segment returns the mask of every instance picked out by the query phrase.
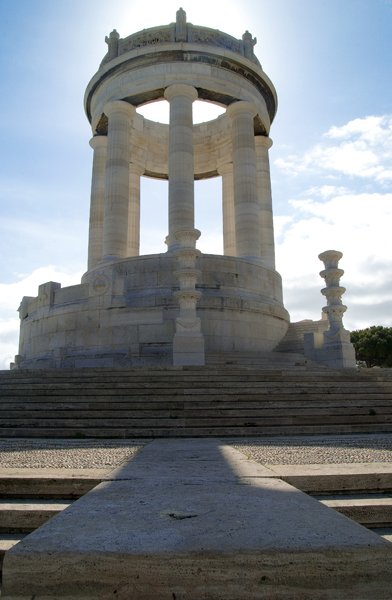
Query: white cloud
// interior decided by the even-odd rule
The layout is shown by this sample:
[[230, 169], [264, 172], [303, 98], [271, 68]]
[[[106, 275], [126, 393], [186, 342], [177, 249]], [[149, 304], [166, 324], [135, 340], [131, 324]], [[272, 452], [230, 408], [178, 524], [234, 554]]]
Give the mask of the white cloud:
[[348, 311], [345, 319], [346, 325], [350, 328], [362, 327], [365, 320], [367, 326], [374, 324], [392, 325], [392, 256], [386, 251], [390, 244], [390, 228], [392, 221], [392, 194], [361, 194], [347, 193], [324, 200], [325, 189], [321, 188], [321, 193], [304, 199], [290, 201], [296, 213], [294, 219], [288, 219], [284, 225], [277, 248], [277, 265], [283, 279], [286, 304], [293, 321], [309, 318], [318, 318], [325, 299], [319, 293], [324, 281], [318, 274], [324, 266], [318, 259], [318, 254], [328, 249], [335, 249], [343, 252], [343, 257], [339, 266], [345, 270], [341, 283], [348, 289], [342, 301], [354, 309]]
[[383, 116], [371, 116], [355, 119], [340, 127], [333, 126], [324, 134], [322, 142], [314, 146], [302, 155], [290, 155], [285, 158], [280, 158], [275, 161], [275, 165], [287, 173], [297, 175], [309, 171], [328, 171], [332, 173], [363, 178], [372, 178], [377, 182], [382, 183], [392, 180], [392, 170], [390, 166], [392, 162], [392, 115]]

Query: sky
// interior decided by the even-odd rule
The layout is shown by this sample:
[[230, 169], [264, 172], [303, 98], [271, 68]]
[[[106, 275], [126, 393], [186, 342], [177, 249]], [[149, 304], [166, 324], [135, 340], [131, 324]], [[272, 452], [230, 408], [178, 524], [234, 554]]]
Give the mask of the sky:
[[[178, 0], [152, 1], [113, 0], [0, 0], [0, 64], [1, 82], [0, 107], [0, 368], [7, 369], [17, 351], [19, 322], [17, 310], [22, 296], [36, 296], [39, 284], [52, 280], [65, 286], [79, 283], [87, 263], [87, 243], [92, 151], [88, 143], [92, 133], [83, 109], [84, 90], [106, 52], [105, 36], [115, 27], [122, 37], [145, 28], [173, 22], [181, 1], [190, 23], [219, 29], [239, 39], [247, 29], [257, 38], [255, 52], [278, 93], [278, 111], [270, 132], [274, 143], [270, 153], [274, 214], [277, 269], [282, 276], [285, 305], [294, 321], [320, 318], [323, 304], [320, 253], [331, 248], [344, 252], [339, 266], [345, 270], [341, 283], [348, 289], [342, 300], [348, 307], [343, 323], [350, 330], [376, 325], [392, 326], [392, 0]], [[142, 178], [142, 253], [163, 252], [167, 226], [167, 184]], [[197, 247], [206, 252], [222, 253], [220, 178], [196, 183], [196, 226], [203, 232]], [[206, 112], [196, 103], [195, 120], [210, 118], [215, 112]], [[164, 121], [168, 108], [160, 105], [157, 118]]]

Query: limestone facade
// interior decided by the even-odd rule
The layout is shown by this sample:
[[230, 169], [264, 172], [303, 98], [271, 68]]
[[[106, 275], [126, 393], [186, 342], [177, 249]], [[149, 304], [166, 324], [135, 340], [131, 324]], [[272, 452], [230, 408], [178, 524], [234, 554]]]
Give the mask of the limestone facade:
[[[272, 143], [268, 135], [277, 105], [275, 89], [254, 54], [255, 41], [247, 31], [239, 41], [224, 33], [187, 23], [185, 13], [180, 8], [174, 24], [142, 31], [123, 39], [114, 30], [107, 39], [108, 52], [85, 92], [85, 111], [91, 124], [93, 157], [89, 235], [88, 268], [80, 285], [64, 288], [53, 282], [40, 286], [37, 298], [24, 298], [20, 306], [21, 332], [17, 367], [37, 367], [119, 366], [146, 364], [204, 364], [208, 352], [270, 351], [277, 346], [287, 332], [289, 317], [283, 305], [281, 279], [275, 268], [271, 190], [268, 151]], [[140, 256], [140, 180], [142, 176], [169, 180], [167, 252], [157, 255]], [[222, 176], [222, 224], [225, 256], [201, 254], [197, 247], [198, 233], [194, 225], [194, 180]], [[147, 120], [136, 111], [138, 106], [163, 98], [170, 104], [170, 123], [166, 125]], [[207, 123], [193, 124], [193, 103], [197, 98], [216, 103], [227, 109], [220, 117]]]

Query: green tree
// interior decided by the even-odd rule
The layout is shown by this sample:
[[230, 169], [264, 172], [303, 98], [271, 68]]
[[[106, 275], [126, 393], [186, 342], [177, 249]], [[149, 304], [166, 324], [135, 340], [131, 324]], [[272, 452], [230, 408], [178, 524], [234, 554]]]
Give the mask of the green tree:
[[372, 326], [368, 328], [351, 332], [351, 341], [355, 348], [357, 360], [365, 362], [367, 367], [379, 366], [380, 367], [392, 367], [392, 327], [376, 326]]

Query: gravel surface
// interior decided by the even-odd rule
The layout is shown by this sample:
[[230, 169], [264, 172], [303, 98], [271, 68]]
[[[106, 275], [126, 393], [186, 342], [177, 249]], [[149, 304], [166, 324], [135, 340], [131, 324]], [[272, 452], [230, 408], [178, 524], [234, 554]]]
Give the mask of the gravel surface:
[[[230, 445], [242, 452], [250, 458], [264, 464], [311, 464], [392, 462], [392, 434], [344, 436], [279, 438], [251, 438], [223, 439], [222, 442]], [[0, 439], [0, 468], [66, 468], [70, 469], [97, 468], [114, 468], [130, 458], [150, 440], [52, 440]]]
[[263, 464], [329, 464], [354, 463], [392, 462], [392, 434], [380, 434], [382, 435], [341, 436], [290, 438], [253, 438], [237, 440], [231, 440], [230, 444], [250, 458]]
[[145, 440], [52, 440], [0, 439], [0, 468], [65, 468], [69, 469], [114, 468], [130, 458], [145, 444]]

